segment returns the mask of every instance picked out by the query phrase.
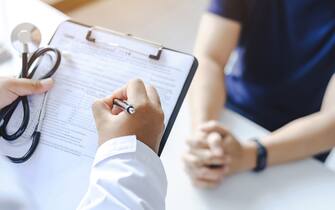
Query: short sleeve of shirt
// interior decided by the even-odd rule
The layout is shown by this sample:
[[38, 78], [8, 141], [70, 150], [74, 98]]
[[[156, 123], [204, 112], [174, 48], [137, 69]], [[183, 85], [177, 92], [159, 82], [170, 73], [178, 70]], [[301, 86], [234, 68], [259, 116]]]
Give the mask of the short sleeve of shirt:
[[213, 13], [217, 15], [240, 22], [243, 22], [245, 18], [246, 14], [245, 15], [246, 11], [245, 0], [211, 0], [208, 10], [211, 13]]

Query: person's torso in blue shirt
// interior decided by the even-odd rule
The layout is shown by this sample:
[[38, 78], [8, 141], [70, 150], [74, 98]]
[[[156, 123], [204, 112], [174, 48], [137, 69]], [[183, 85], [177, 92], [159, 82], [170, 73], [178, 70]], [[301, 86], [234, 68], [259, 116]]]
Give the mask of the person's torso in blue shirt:
[[226, 87], [228, 95], [228, 106], [270, 130], [274, 130], [295, 119], [319, 111], [327, 84], [335, 71], [335, 0], [213, 0], [208, 11], [227, 18], [239, 21], [242, 26], [241, 38], [237, 50], [239, 58], [233, 69], [233, 73], [226, 77]]

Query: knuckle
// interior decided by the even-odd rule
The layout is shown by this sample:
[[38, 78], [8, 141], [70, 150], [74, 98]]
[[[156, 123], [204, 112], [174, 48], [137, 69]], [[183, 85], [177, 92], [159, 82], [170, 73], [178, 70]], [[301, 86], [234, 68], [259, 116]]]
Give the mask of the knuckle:
[[187, 167], [189, 164], [188, 158], [186, 154], [185, 153], [182, 157], [182, 161], [184, 162]]
[[32, 84], [31, 82], [33, 89], [37, 90], [41, 88], [42, 86], [40, 81], [38, 80], [34, 80], [33, 82], [32, 80]]
[[92, 103], [91, 107], [94, 112], [96, 109], [97, 109], [101, 102], [100, 100], [96, 100]]
[[203, 160], [199, 158], [194, 158], [194, 159], [190, 161], [195, 168], [197, 168], [201, 166], [203, 162]]
[[164, 122], [165, 116], [163, 110], [159, 109], [157, 112], [157, 115], [159, 122]]
[[186, 152], [188, 152], [188, 153], [192, 151], [194, 147], [194, 146], [193, 142], [187, 139], [186, 138], [185, 144], [186, 142], [185, 148], [186, 146]]
[[143, 80], [136, 78], [138, 79], [134, 79], [130, 81], [130, 83], [137, 84], [142, 84], [143, 85], [144, 84]]
[[217, 124], [217, 121], [213, 120], [209, 120], [211, 121], [208, 121], [208, 125], [211, 125], [212, 126]]
[[220, 125], [221, 124], [217, 121], [212, 121], [210, 122], [212, 127], [219, 127]]
[[145, 112], [149, 111], [150, 109], [150, 104], [148, 100], [146, 99], [142, 99], [142, 100], [137, 102], [136, 107], [137, 110], [141, 110]]
[[210, 134], [212, 138], [216, 141], [221, 141], [222, 140], [222, 136], [221, 133], [217, 132], [214, 132]]
[[157, 92], [156, 88], [152, 85], [148, 84], [150, 85], [147, 85], [147, 88], [152, 91], [156, 93], [157, 93]]
[[143, 99], [142, 103], [145, 108], [147, 109], [151, 109], [152, 107], [150, 101], [146, 98], [144, 99]]
[[229, 135], [228, 137], [227, 135], [226, 142], [229, 144], [231, 144], [235, 142], [234, 139], [235, 138], [231, 135]]
[[196, 165], [194, 162], [194, 160], [190, 159], [186, 154], [183, 158], [183, 163], [184, 161], [185, 166], [189, 168], [189, 170], [194, 171], [197, 166]]
[[189, 157], [191, 156], [188, 154], [184, 156], [185, 163], [186, 163], [190, 166], [195, 167], [197, 162], [197, 159], [193, 157]]

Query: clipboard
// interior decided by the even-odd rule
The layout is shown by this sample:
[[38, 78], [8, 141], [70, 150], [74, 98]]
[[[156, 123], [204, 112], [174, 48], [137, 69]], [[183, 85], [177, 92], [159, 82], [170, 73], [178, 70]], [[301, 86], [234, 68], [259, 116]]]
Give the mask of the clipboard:
[[[53, 47], [59, 47], [57, 46], [53, 46], [53, 41], [58, 32], [64, 25], [68, 24], [85, 29], [85, 33], [83, 35], [88, 45], [99, 50], [98, 44], [100, 47], [104, 45], [119, 50], [124, 51], [124, 53], [135, 54], [153, 62], [158, 62], [163, 59], [167, 52], [172, 52], [176, 54], [186, 56], [184, 57], [192, 58], [192, 63], [189, 67], [189, 69], [184, 69], [187, 73], [180, 92], [173, 94], [179, 94], [173, 108], [173, 110], [166, 124], [165, 130], [162, 137], [158, 154], [160, 156], [167, 141], [172, 128], [182, 104], [189, 88], [195, 73], [198, 66], [198, 62], [196, 58], [192, 55], [164, 47], [163, 45], [139, 38], [134, 36], [130, 34], [122, 33], [99, 27], [95, 26], [91, 26], [84, 24], [71, 20], [67, 20], [59, 25], [49, 44]], [[115, 40], [111, 42], [100, 39], [97, 35], [98, 33], [112, 36], [116, 39], [123, 40], [121, 45]], [[67, 34], [64, 36], [71, 36], [71, 34]]]
[[[59, 49], [63, 53], [61, 65], [54, 76], [55, 85], [47, 94], [45, 114], [42, 124], [42, 132], [40, 144], [32, 157], [26, 163], [13, 167], [20, 180], [31, 193], [31, 198], [38, 204], [51, 210], [66, 209], [75, 209], [82, 198], [87, 189], [90, 171], [96, 151], [98, 138], [91, 109], [93, 99], [102, 98], [111, 94], [115, 88], [123, 86], [127, 81], [119, 75], [123, 75], [129, 71], [136, 76], [146, 73], [148, 82], [152, 82], [160, 94], [164, 113], [166, 119], [165, 123], [166, 127], [160, 144], [159, 155], [161, 154], [190, 85], [198, 65], [197, 60], [191, 55], [170, 49], [158, 44], [129, 35], [83, 24], [69, 20], [60, 24], [48, 45]], [[31, 120], [26, 131], [20, 138], [19, 144], [12, 145], [0, 140], [0, 147], [4, 155], [16, 156], [25, 152], [30, 145], [31, 135], [35, 128], [39, 113], [43, 107], [44, 95], [35, 95], [28, 97], [31, 109]], [[36, 72], [35, 76], [47, 69], [51, 57], [45, 56], [41, 61]], [[13, 124], [15, 124], [15, 116], [21, 120], [21, 110], [17, 109], [14, 114]], [[55, 204], [54, 197], [65, 202]], [[165, 101], [170, 103], [166, 109]], [[65, 186], [72, 186], [64, 191]], [[14, 130], [18, 127], [13, 125]], [[163, 90], [164, 87], [169, 89]]]

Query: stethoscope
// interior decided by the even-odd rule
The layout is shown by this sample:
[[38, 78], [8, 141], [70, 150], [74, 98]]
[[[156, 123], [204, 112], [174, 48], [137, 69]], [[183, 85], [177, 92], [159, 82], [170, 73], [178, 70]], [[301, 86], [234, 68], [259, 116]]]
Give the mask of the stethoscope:
[[[42, 58], [47, 57], [51, 58], [52, 64], [49, 71], [38, 79], [41, 80], [51, 77], [57, 70], [61, 62], [61, 54], [58, 49], [49, 47], [39, 48], [41, 40], [41, 34], [37, 27], [29, 23], [23, 23], [14, 28], [11, 35], [11, 41], [13, 46], [22, 56], [22, 69], [19, 78], [23, 78], [32, 79], [35, 74], [42, 59]], [[30, 120], [30, 109], [27, 95], [17, 98], [14, 102], [0, 110], [0, 138], [6, 141], [13, 143], [15, 142], [23, 135], [27, 128]], [[23, 163], [30, 159], [39, 144], [41, 135], [41, 122], [44, 117], [44, 107], [46, 100], [46, 95], [45, 95], [41, 112], [40, 112], [37, 124], [31, 137], [31, 144], [27, 152], [21, 157], [6, 156], [14, 163]], [[7, 127], [15, 111], [21, 103], [22, 104], [23, 112], [23, 117], [20, 125], [16, 132], [9, 134]]]

